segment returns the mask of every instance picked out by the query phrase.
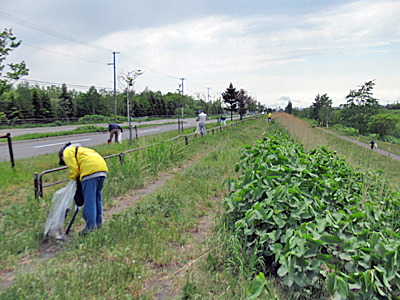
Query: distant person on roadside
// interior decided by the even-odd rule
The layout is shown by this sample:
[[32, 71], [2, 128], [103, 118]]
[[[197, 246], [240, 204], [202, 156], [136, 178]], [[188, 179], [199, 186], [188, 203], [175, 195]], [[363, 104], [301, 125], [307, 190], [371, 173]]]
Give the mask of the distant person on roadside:
[[102, 156], [95, 151], [91, 149], [80, 146], [80, 144], [74, 144], [68, 143], [60, 149], [59, 154], [60, 159], [59, 164], [68, 166], [69, 176], [70, 180], [75, 181], [79, 176], [82, 186], [84, 200], [83, 215], [86, 225], [82, 233], [85, 234], [89, 231], [101, 227], [102, 221], [102, 190], [104, 182], [108, 172], [108, 168], [105, 161]]
[[198, 112], [199, 112], [198, 119], [198, 123], [199, 127], [200, 135], [205, 135], [206, 133], [206, 127], [207, 115], [199, 109]]
[[225, 125], [226, 127], [226, 119], [225, 115], [221, 115], [220, 122], [220, 123]]
[[375, 145], [375, 144], [374, 140], [371, 140], [370, 143], [370, 149], [373, 149]]
[[269, 113], [268, 116], [268, 121], [269, 123], [272, 119], [272, 113]]
[[115, 136], [115, 140], [116, 144], [118, 142], [119, 130], [123, 133], [123, 129], [117, 124], [116, 123], [112, 123], [108, 125], [108, 131], [110, 132], [110, 136], [108, 142], [109, 144], [113, 142], [112, 141], [113, 136]]

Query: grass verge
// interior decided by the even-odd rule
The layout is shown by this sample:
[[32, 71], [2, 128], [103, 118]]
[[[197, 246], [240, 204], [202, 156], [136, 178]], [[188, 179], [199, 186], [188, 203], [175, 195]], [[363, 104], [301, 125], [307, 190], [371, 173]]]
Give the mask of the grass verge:
[[[177, 170], [173, 180], [160, 191], [142, 199], [138, 205], [115, 216], [98, 231], [84, 239], [74, 236], [61, 255], [48, 261], [37, 264], [31, 272], [23, 272], [23, 267], [17, 268], [15, 281], [12, 287], [5, 292], [4, 297], [15, 297], [47, 298], [53, 295], [68, 295], [72, 298], [117, 299], [126, 294], [133, 298], [151, 299], [159, 285], [151, 285], [155, 267], [159, 271], [165, 266], [183, 265], [209, 246], [195, 244], [193, 235], [199, 227], [202, 218], [209, 218], [215, 222], [221, 214], [220, 203], [225, 191], [222, 183], [225, 177], [234, 175], [234, 165], [237, 160], [239, 148], [247, 141], [251, 144], [255, 138], [259, 138], [264, 130], [263, 120], [249, 122], [214, 135], [192, 141], [185, 147], [162, 144], [157, 148], [148, 148], [148, 151], [134, 154], [122, 166], [117, 162], [110, 166], [110, 174], [104, 190], [105, 207], [118, 205], [116, 196], [121, 195], [129, 189], [135, 189], [155, 178], [160, 172], [178, 167], [199, 155], [203, 156], [202, 160], [181, 173]], [[2, 213], [2, 238], [9, 247], [2, 249], [2, 261], [11, 261], [2, 268], [13, 268], [20, 260], [38, 259], [44, 223], [49, 203], [49, 197], [41, 200], [28, 199], [26, 203], [20, 200], [20, 205], [15, 206], [10, 203]], [[88, 284], [88, 279], [92, 284], [82, 296], [78, 291]], [[188, 251], [176, 253], [188, 244]], [[153, 287], [150, 290], [142, 291], [145, 286]], [[14, 250], [19, 242], [18, 251]], [[99, 286], [93, 282], [102, 282]], [[77, 224], [83, 223], [81, 218]], [[100, 276], [96, 280], [92, 276]]]
[[[257, 250], [248, 253], [246, 243], [239, 237], [227, 231], [224, 220], [224, 212], [221, 203], [227, 192], [222, 184], [225, 178], [236, 176], [234, 168], [239, 159], [239, 151], [246, 143], [251, 145], [260, 138], [263, 132], [283, 127], [308, 150], [324, 144], [339, 154], [362, 168], [379, 168], [384, 170], [383, 176], [394, 176], [388, 169], [395, 163], [391, 159], [378, 161], [378, 157], [334, 136], [314, 129], [286, 114], [275, 114], [274, 118], [279, 122], [267, 123], [265, 119], [246, 122], [244, 126], [235, 127], [216, 135], [196, 140], [183, 148], [152, 149], [149, 153], [133, 154], [126, 168], [117, 162], [111, 167], [114, 177], [109, 176], [107, 186], [113, 186], [108, 195], [105, 188], [105, 204], [111, 207], [118, 204], [117, 196], [132, 188], [136, 188], [157, 177], [160, 171], [168, 170], [174, 174], [173, 179], [155, 192], [141, 199], [136, 206], [116, 214], [101, 229], [84, 238], [76, 236], [64, 245], [64, 251], [56, 257], [43, 261], [39, 261], [28, 270], [21, 266], [17, 268], [14, 284], [0, 295], [5, 299], [41, 299], [45, 298], [76, 299], [246, 299], [249, 284], [258, 270], [263, 269], [263, 264], [256, 256]], [[268, 282], [272, 293], [279, 299], [298, 299], [299, 295], [281, 288], [279, 281], [269, 278]], [[38, 223], [43, 223], [47, 203], [27, 205], [27, 209], [18, 215], [16, 210], [13, 222], [25, 213], [29, 214], [33, 206], [37, 205]], [[27, 259], [38, 257], [36, 248], [32, 247], [31, 252], [24, 251], [2, 258]], [[36, 231], [39, 237], [43, 229], [39, 227], [18, 238], [27, 239]], [[200, 155], [202, 157], [183, 171], [177, 169]], [[169, 158], [163, 163], [163, 155], [158, 155], [163, 151]], [[32, 241], [38, 245], [40, 240], [33, 236]], [[207, 228], [214, 228], [211, 235]], [[137, 174], [144, 170], [143, 176]]]
[[[69, 135], [80, 134], [91, 133], [102, 132], [106, 132], [108, 131], [107, 127], [98, 126], [94, 125], [84, 125], [73, 130], [65, 131], [54, 132], [38, 133], [34, 133], [19, 135], [12, 138], [13, 141], [17, 141], [34, 139], [43, 138], [63, 136]], [[137, 128], [153, 127], [155, 126], [164, 125], [175, 124], [175, 122], [169, 122], [161, 124], [154, 125], [156, 124], [151, 124], [137, 125]], [[129, 126], [120, 126], [124, 129], [128, 129], [129, 131]], [[0, 140], [0, 142], [6, 142], [6, 140]]]
[[[328, 150], [336, 151], [339, 157], [345, 157], [346, 162], [363, 170], [383, 170], [382, 176], [390, 182], [394, 186], [398, 188], [400, 181], [397, 170], [399, 169], [400, 163], [392, 158], [381, 155], [366, 148], [359, 146], [354, 143], [345, 140], [337, 136], [322, 131], [317, 128], [313, 128], [305, 122], [291, 115], [284, 113], [276, 113], [274, 116], [280, 127], [286, 129], [292, 137], [296, 139], [296, 141], [302, 143], [306, 150], [313, 149], [324, 144]], [[383, 148], [382, 142], [380, 142], [379, 147]]]

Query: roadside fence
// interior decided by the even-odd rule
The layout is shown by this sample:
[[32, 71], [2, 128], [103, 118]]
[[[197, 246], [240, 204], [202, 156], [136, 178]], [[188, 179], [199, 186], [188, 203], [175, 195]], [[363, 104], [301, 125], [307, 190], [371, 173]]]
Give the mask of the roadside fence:
[[14, 158], [12, 146], [11, 134], [9, 133], [8, 133], [5, 135], [0, 136], [0, 140], [2, 138], [7, 138], [9, 151], [10, 155], [11, 164], [13, 168], [15, 167], [15, 163]]
[[[65, 170], [69, 167], [64, 166], [62, 167], [42, 171], [39, 176], [38, 172], [34, 172], [34, 186], [35, 198], [43, 197], [45, 188], [63, 183], [69, 181], [69, 179], [66, 179], [50, 183], [43, 185], [43, 177], [48, 174]], [[211, 134], [213, 135], [217, 133], [230, 128], [231, 127], [235, 127], [244, 122], [248, 120], [255, 119], [257, 118], [257, 116], [253, 116], [224, 126], [215, 127], [210, 129], [206, 129], [206, 134]], [[175, 141], [178, 145], [179, 144], [185, 143], [185, 146], [188, 145], [190, 139], [194, 139], [202, 135], [195, 133], [189, 133], [191, 134], [182, 135], [180, 134], [177, 136], [168, 140], [162, 141], [162, 143], [171, 141]], [[141, 147], [127, 150], [121, 153], [114, 154], [102, 157], [106, 160], [111, 158], [118, 157], [121, 164], [123, 163], [124, 157], [126, 154], [142, 150], [157, 145], [155, 143]]]

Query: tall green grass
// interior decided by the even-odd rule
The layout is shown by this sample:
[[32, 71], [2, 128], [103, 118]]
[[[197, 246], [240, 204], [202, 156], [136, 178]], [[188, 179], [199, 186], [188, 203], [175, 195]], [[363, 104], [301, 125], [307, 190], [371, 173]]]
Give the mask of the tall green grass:
[[[208, 220], [214, 224], [218, 224], [223, 212], [221, 206], [222, 199], [226, 193], [223, 183], [226, 176], [235, 176], [234, 165], [238, 158], [239, 150], [245, 141], [250, 143], [261, 136], [265, 128], [265, 120], [249, 121], [249, 122], [221, 133], [193, 140], [181, 151], [182, 145], [174, 147], [165, 143], [158, 148], [154, 148], [142, 153], [135, 153], [121, 166], [118, 161], [112, 167], [114, 181], [108, 178], [105, 185], [114, 186], [112, 191], [104, 190], [105, 198], [122, 193], [123, 188], [115, 187], [127, 180], [132, 180], [133, 184], [141, 185], [142, 175], [135, 175], [136, 171], [143, 171], [153, 178], [156, 167], [159, 171], [175, 169], [189, 159], [201, 158], [184, 171], [176, 170], [173, 178], [157, 191], [143, 198], [137, 205], [114, 216], [99, 230], [83, 238], [75, 236], [70, 245], [66, 242], [64, 251], [59, 256], [42, 262], [29, 272], [19, 274], [13, 285], [0, 296], [7, 298], [26, 297], [32, 299], [54, 298], [83, 299], [151, 299], [158, 292], [154, 279], [167, 276], [172, 269], [176, 269], [199, 257], [205, 252], [213, 248], [226, 250], [222, 242], [229, 239], [223, 237], [224, 227], [217, 228], [220, 233], [199, 243], [196, 234], [202, 220]], [[217, 275], [206, 265], [199, 264], [195, 285], [199, 294], [206, 297], [218, 284], [202, 285]], [[226, 284], [232, 283], [232, 290], [243, 298], [246, 292], [243, 283], [252, 277], [252, 271], [245, 267], [248, 273], [244, 278], [237, 279], [235, 274], [242, 271], [216, 271], [221, 274], [220, 280]], [[155, 158], [156, 153], [165, 153], [166, 159]], [[184, 289], [184, 281], [175, 283], [179, 289]], [[212, 266], [212, 258], [218, 254], [214, 250], [208, 260]], [[231, 292], [219, 299], [231, 299]], [[151, 165], [153, 161], [154, 170], [147, 167], [143, 170], [143, 166]], [[241, 252], [239, 248], [232, 247], [232, 251]], [[227, 260], [226, 254], [221, 255], [221, 259]]]
[[[16, 278], [11, 288], [2, 291], [0, 298], [9, 299], [25, 298], [30, 299], [152, 299], [161, 294], [163, 298], [180, 299], [245, 299], [249, 293], [248, 289], [253, 278], [264, 265], [257, 257], [257, 248], [250, 252], [244, 239], [228, 231], [224, 221], [224, 213], [221, 203], [227, 192], [222, 184], [226, 177], [236, 177], [235, 165], [239, 160], [239, 151], [246, 143], [250, 145], [266, 131], [285, 127], [295, 139], [302, 142], [307, 150], [325, 144], [329, 150], [335, 150], [348, 161], [363, 168], [381, 168], [384, 172], [380, 175], [392, 179], [392, 184], [399, 181], [395, 178], [396, 162], [360, 149], [350, 143], [293, 120], [277, 114], [275, 123], [267, 123], [265, 119], [249, 122], [214, 135], [190, 141], [188, 146], [167, 144], [126, 155], [124, 164], [120, 164], [118, 158], [109, 160], [110, 172], [104, 191], [105, 206], [110, 207], [118, 204], [118, 197], [127, 191], [142, 187], [165, 171], [174, 172], [174, 177], [159, 190], [143, 198], [135, 206], [115, 215], [99, 230], [83, 238], [74, 236], [70, 244], [66, 243], [61, 254], [54, 258], [40, 262], [27, 272], [22, 268], [17, 268]], [[14, 267], [22, 257], [33, 258], [38, 255], [44, 222], [52, 191], [48, 188], [43, 201], [16, 194], [6, 204], [7, 216], [1, 214], [0, 229], [4, 242], [8, 239], [15, 240], [0, 251], [9, 253], [0, 258], [6, 265], [3, 270]], [[273, 295], [280, 299], [299, 299], [300, 294], [284, 290], [276, 280], [267, 277], [268, 285]], [[106, 145], [96, 148], [102, 155], [121, 152], [130, 147], [114, 144], [111, 148]], [[201, 240], [199, 231], [206, 221], [213, 232]], [[143, 141], [139, 141], [137, 146], [160, 141], [160, 137], [146, 137]], [[385, 191], [380, 187], [371, 187], [367, 193], [377, 193], [384, 199]], [[197, 157], [201, 158], [182, 172], [178, 168]], [[160, 287], [169, 283], [173, 294], [165, 295]], [[12, 204], [17, 202], [27, 205], [21, 210]], [[19, 216], [27, 214], [29, 218], [17, 220]], [[81, 216], [76, 227], [83, 225]], [[18, 246], [19, 251], [13, 252], [13, 246]], [[3, 218], [9, 222], [2, 227]], [[166, 140], [175, 134], [161, 137]], [[162, 153], [166, 154], [166, 158], [157, 156]]]
[[[15, 169], [11, 169], [9, 165], [4, 162], [0, 164], [2, 170], [0, 180], [2, 179], [0, 205], [0, 257], [1, 263], [0, 270], [8, 269], [15, 265], [18, 260], [24, 257], [35, 254], [40, 244], [43, 231], [43, 227], [51, 202], [52, 193], [64, 185], [58, 185], [44, 189], [44, 199], [34, 199], [33, 182], [33, 173], [57, 167], [58, 160], [57, 153], [27, 159], [17, 160]], [[121, 164], [118, 158], [111, 158], [107, 160], [109, 171], [103, 192], [104, 207], [107, 208], [118, 204], [117, 197], [129, 190], [140, 188], [155, 178], [162, 172], [171, 168], [172, 164], [180, 164], [188, 158], [195, 156], [201, 148], [185, 153], [184, 142], [178, 145], [176, 141], [162, 142], [176, 136], [176, 132], [171, 132], [158, 135], [146, 136], [134, 141], [132, 147], [127, 140], [120, 144], [106, 144], [92, 147], [103, 156], [122, 152], [126, 150], [155, 144], [142, 150], [125, 155], [125, 161]], [[43, 178], [45, 184], [68, 178], [68, 170], [46, 174]], [[201, 144], [205, 150], [208, 146], [204, 139], [196, 139], [190, 144]], [[84, 222], [82, 217], [78, 217], [75, 224], [78, 229]], [[66, 220], [69, 221], [71, 217], [71, 213]], [[224, 135], [224, 131], [218, 135]]]
[[381, 176], [388, 180], [393, 186], [399, 187], [400, 183], [400, 178], [398, 175], [398, 171], [400, 167], [400, 162], [371, 150], [360, 146], [356, 144], [343, 139], [310, 126], [305, 122], [291, 115], [284, 113], [276, 113], [277, 126], [284, 129], [298, 142], [302, 143], [305, 149], [309, 150], [324, 145], [328, 149], [336, 152], [339, 157], [344, 157], [347, 163], [360, 168], [364, 171], [371, 170], [383, 170]]

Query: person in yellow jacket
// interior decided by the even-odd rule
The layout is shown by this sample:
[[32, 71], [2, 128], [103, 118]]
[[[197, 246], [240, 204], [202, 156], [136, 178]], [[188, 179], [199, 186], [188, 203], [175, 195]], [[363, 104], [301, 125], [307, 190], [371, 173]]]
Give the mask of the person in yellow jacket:
[[68, 165], [69, 178], [74, 181], [79, 177], [80, 181], [81, 179], [84, 201], [83, 212], [83, 216], [86, 222], [86, 226], [82, 233], [84, 234], [96, 228], [100, 228], [102, 223], [102, 190], [105, 179], [108, 173], [108, 168], [104, 159], [94, 150], [80, 146], [80, 144], [74, 144], [68, 143], [59, 151], [60, 165]]
[[270, 122], [272, 118], [272, 113], [269, 113], [268, 116], [268, 122]]

